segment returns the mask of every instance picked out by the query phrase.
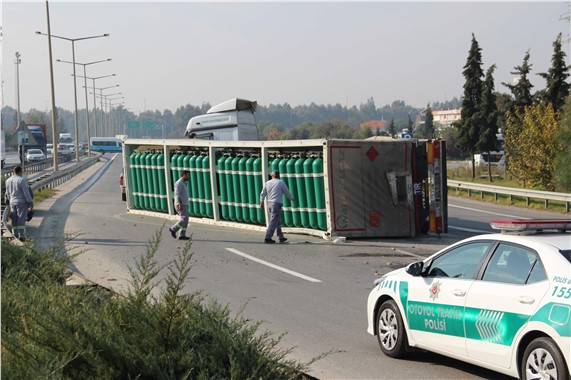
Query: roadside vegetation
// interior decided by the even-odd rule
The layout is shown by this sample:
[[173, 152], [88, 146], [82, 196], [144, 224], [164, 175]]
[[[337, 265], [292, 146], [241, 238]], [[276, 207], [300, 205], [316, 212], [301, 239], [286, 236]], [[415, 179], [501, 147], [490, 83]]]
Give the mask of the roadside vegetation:
[[29, 244], [21, 246], [2, 240], [1, 269], [2, 273], [1, 328], [1, 357], [2, 377], [8, 379], [234, 379], [301, 379], [309, 364], [302, 364], [287, 358], [292, 349], [279, 348], [282, 337], [260, 329], [261, 323], [248, 320], [239, 313], [232, 315], [228, 307], [206, 298], [200, 292], [188, 293], [183, 290], [191, 269], [190, 243], [180, 250], [172, 262], [160, 266], [155, 258], [162, 236], [159, 231], [147, 242], [147, 251], [131, 269], [130, 291], [122, 296], [100, 287], [92, 286], [66, 286], [65, 282], [70, 272], [67, 268], [75, 256], [67, 254], [63, 240], [47, 251], [41, 251]]

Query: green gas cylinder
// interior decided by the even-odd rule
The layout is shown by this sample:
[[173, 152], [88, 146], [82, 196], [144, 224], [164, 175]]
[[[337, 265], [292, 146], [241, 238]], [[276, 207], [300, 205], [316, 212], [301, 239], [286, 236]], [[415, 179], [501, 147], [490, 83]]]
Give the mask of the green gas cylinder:
[[303, 177], [304, 171], [304, 164], [306, 159], [303, 157], [299, 157], [296, 161], [295, 165], [296, 181], [296, 192], [295, 197], [298, 202], [298, 205], [300, 209], [300, 213], [301, 225], [306, 228], [309, 227], [309, 221], [307, 207], [307, 202], [305, 188], [305, 178]]
[[168, 205], [166, 197], [166, 193], [165, 170], [165, 157], [164, 153], [160, 152], [157, 156], [157, 170], [158, 174], [159, 196], [159, 211], [168, 212]]
[[[293, 227], [293, 223], [292, 202], [286, 197], [284, 197], [283, 202], [283, 206], [282, 210], [283, 212], [282, 216], [282, 221], [284, 226]], [[287, 164], [290, 158], [280, 157], [278, 165], [278, 169], [280, 173], [280, 179], [287, 185], [289, 190], [291, 191], [291, 178], [288, 177], [287, 168]]]
[[201, 155], [197, 155], [195, 163], [195, 172], [197, 195], [197, 200], [199, 212], [198, 213], [199, 216], [206, 216], [206, 206], [204, 202], [204, 187], [202, 171], [202, 162], [205, 156]]
[[[253, 174], [254, 186], [254, 191], [256, 195], [256, 204], [258, 204], [261, 191], [262, 191], [264, 180], [262, 177], [262, 159], [259, 157], [255, 157], [253, 164], [254, 176]], [[262, 209], [258, 206], [256, 209], [257, 223], [263, 225], [265, 224], [265, 214]]]
[[187, 187], [189, 194], [189, 215], [194, 216], [199, 216], [200, 212], [199, 210], [198, 193], [198, 184], [196, 168], [196, 161], [198, 157], [194, 152], [189, 152], [187, 155], [187, 165], [186, 169], [190, 171], [189, 181], [187, 183]]
[[204, 195], [205, 207], [206, 211], [204, 216], [211, 218], [213, 217], [212, 193], [213, 191], [211, 184], [210, 169], [210, 157], [207, 155], [205, 155], [202, 161], [202, 171], [204, 191]]
[[301, 207], [299, 201], [296, 178], [295, 177], [295, 165], [298, 158], [292, 156], [287, 160], [286, 167], [286, 173], [288, 181], [287, 184], [290, 191], [294, 197], [295, 201], [294, 203], [290, 203], [290, 206], [292, 214], [292, 219], [291, 226], [296, 227], [301, 227], [301, 219], [299, 207]]
[[242, 201], [240, 190], [240, 182], [239, 163], [243, 156], [239, 155], [232, 160], [231, 168], [233, 173], [232, 180], [232, 185], [234, 193], [234, 206], [236, 218], [237, 221], [241, 222], [243, 221], [242, 208], [240, 204]]
[[242, 221], [248, 223], [250, 222], [250, 215], [248, 206], [249, 202], [248, 198], [247, 179], [246, 167], [246, 163], [248, 159], [245, 155], [238, 161], [239, 178], [240, 208], [241, 209]]
[[303, 166], [305, 189], [306, 199], [308, 212], [309, 226], [314, 229], [318, 229], [317, 215], [314, 182], [313, 166], [314, 158], [312, 157], [307, 157], [305, 161]]
[[246, 172], [247, 184], [247, 195], [248, 193], [247, 201], [248, 199], [249, 222], [254, 224], [258, 223], [257, 216], [258, 202], [259, 198], [259, 194], [256, 195], [254, 165], [255, 157], [251, 156], [247, 158], [245, 168]]
[[323, 161], [322, 157], [318, 157], [313, 161], [314, 184], [314, 188], [316, 203], [318, 226], [319, 230], [326, 230], [327, 226], [325, 198], [324, 180], [323, 171]]
[[[129, 171], [130, 179], [129, 183], [130, 191], [133, 196], [134, 209], [139, 209], [139, 201], [137, 181], [137, 157], [139, 153], [135, 152], [130, 155], [129, 160], [130, 166]], [[123, 174], [127, 176], [127, 173]]]
[[236, 219], [236, 212], [234, 204], [235, 198], [235, 192], [233, 188], [234, 175], [232, 171], [232, 163], [235, 157], [230, 156], [225, 160], [226, 182], [226, 187], [227, 191], [226, 191], [228, 199], [228, 211], [230, 220], [235, 221]]
[[225, 162], [227, 157], [223, 155], [217, 159], [217, 174], [219, 187], [220, 199], [220, 209], [221, 219], [228, 220], [229, 216], [228, 215], [227, 194], [226, 183]]

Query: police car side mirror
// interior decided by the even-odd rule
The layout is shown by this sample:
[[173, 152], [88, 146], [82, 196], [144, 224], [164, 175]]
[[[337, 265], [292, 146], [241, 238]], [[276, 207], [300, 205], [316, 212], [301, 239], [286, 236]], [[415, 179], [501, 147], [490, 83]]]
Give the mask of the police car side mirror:
[[413, 276], [420, 276], [422, 272], [424, 264], [421, 260], [420, 262], [416, 262], [411, 264], [407, 266], [406, 271], [409, 274]]

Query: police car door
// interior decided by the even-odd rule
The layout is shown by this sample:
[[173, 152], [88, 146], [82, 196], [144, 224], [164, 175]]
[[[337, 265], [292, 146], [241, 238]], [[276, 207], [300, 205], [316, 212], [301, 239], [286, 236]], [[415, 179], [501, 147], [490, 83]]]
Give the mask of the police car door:
[[480, 280], [476, 281], [471, 288], [467, 297], [466, 306], [466, 330], [468, 355], [472, 358], [506, 368], [510, 366], [514, 340], [517, 333], [533, 314], [537, 310], [538, 304], [548, 290], [549, 284], [545, 270], [536, 252], [529, 248], [511, 243], [501, 242], [494, 251]]
[[493, 241], [473, 241], [454, 247], [434, 258], [431, 263], [427, 264], [427, 275], [415, 277], [409, 284], [409, 291], [406, 310], [411, 336], [417, 342], [432, 349], [466, 356], [464, 321], [464, 308], [467, 294], [474, 281], [488, 250], [492, 245]]

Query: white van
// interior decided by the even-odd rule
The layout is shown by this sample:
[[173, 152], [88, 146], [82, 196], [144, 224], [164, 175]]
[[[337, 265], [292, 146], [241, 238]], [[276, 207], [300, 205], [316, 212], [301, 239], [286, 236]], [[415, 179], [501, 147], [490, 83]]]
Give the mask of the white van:
[[259, 138], [255, 115], [254, 114], [257, 107], [257, 102], [238, 98], [234, 98], [210, 108], [205, 115], [196, 116], [190, 119], [187, 126], [185, 134], [188, 138], [204, 139], [209, 140], [244, 141], [257, 141]]

